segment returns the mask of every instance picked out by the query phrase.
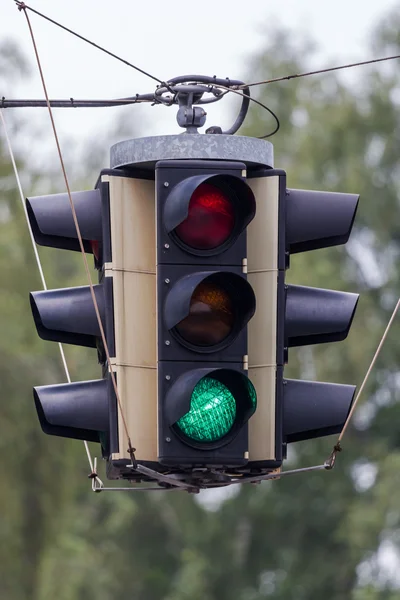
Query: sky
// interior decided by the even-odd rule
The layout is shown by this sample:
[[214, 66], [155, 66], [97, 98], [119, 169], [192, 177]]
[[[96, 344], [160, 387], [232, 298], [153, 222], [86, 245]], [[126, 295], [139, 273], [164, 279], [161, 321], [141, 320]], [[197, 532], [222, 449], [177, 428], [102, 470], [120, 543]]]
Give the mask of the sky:
[[[146, 2], [114, 0], [68, 0], [30, 0], [29, 5], [164, 80], [174, 76], [190, 73], [249, 79], [249, 59], [268, 42], [268, 37], [278, 23], [288, 28], [295, 37], [313, 37], [319, 46], [310, 66], [315, 67], [373, 58], [368, 42], [369, 33], [379, 19], [392, 8], [400, 5], [399, 0], [382, 0], [378, 3], [371, 0], [249, 0], [245, 3], [237, 0], [206, 0], [189, 3], [155, 0]], [[29, 12], [50, 98], [113, 98], [154, 91], [155, 82], [33, 14]], [[125, 115], [125, 130], [129, 131], [129, 120], [132, 119], [132, 137], [137, 134], [138, 122], [140, 135], [160, 135], [180, 132], [175, 120], [176, 108], [146, 106], [142, 107], [93, 109], [60, 109], [55, 112], [56, 124], [61, 136], [68, 136], [78, 143], [91, 136], [104, 133], [118, 115]], [[23, 12], [18, 11], [13, 0], [0, 0], [1, 8], [0, 39], [11, 38], [17, 42], [32, 66], [32, 75], [0, 91], [6, 98], [44, 98], [33, 52], [28, 27]], [[231, 125], [230, 103], [224, 100], [207, 109], [209, 114], [207, 124]], [[45, 109], [11, 109], [20, 111], [25, 118], [51, 129]], [[39, 137], [31, 141], [36, 152], [41, 152]], [[351, 79], [357, 77], [355, 71], [345, 73]]]

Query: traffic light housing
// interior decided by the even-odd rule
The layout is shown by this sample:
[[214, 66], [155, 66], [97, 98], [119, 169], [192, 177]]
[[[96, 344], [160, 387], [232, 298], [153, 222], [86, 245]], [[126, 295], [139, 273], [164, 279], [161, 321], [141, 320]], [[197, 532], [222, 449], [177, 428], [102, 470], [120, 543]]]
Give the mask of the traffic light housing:
[[311, 439], [340, 432], [350, 410], [356, 386], [285, 379], [284, 367], [287, 362], [290, 347], [345, 340], [349, 331], [358, 301], [357, 294], [286, 284], [286, 274], [292, 254], [346, 243], [352, 228], [359, 198], [358, 195], [287, 189], [286, 172], [270, 169], [253, 173], [249, 182], [256, 196], [257, 216], [248, 228], [248, 278], [257, 296], [257, 313], [249, 325], [249, 377], [254, 383], [259, 401], [257, 418], [250, 421], [250, 448], [249, 469], [263, 471], [279, 467], [286, 454], [286, 445], [292, 442]]
[[158, 161], [156, 165], [157, 275], [158, 359], [158, 459], [162, 465], [186, 469], [191, 467], [217, 465], [224, 467], [244, 466], [248, 460], [248, 420], [255, 413], [257, 400], [254, 388], [247, 375], [247, 325], [256, 311], [256, 298], [246, 275], [246, 250], [247, 226], [255, 216], [255, 198], [246, 180], [246, 166], [241, 162], [196, 160]]
[[[103, 455], [108, 455], [110, 448], [110, 407], [114, 398], [111, 382], [105, 372], [103, 380], [34, 387], [34, 399], [42, 430], [52, 435], [101, 442]], [[96, 348], [99, 362], [105, 366], [105, 355], [98, 322], [89, 286], [34, 292], [30, 294], [31, 309], [39, 336], [45, 340]], [[79, 244], [68, 195], [68, 193], [27, 198], [27, 211], [35, 241], [41, 245], [80, 252]], [[86, 192], [73, 192], [72, 196], [86, 253], [96, 252], [95, 261], [97, 268], [101, 270], [102, 265], [110, 256], [110, 244], [108, 201], [106, 187], [99, 181], [97, 188]], [[99, 283], [93, 286], [109, 350], [114, 354], [113, 290], [112, 281], [102, 273]]]

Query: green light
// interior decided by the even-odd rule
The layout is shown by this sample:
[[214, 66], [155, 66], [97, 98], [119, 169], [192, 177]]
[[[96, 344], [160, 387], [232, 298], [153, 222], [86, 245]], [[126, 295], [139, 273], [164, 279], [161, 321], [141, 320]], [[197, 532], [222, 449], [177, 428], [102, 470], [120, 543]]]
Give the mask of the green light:
[[210, 377], [206, 376], [199, 381], [192, 392], [191, 401], [191, 406], [189, 412], [179, 419], [176, 424], [183, 433], [190, 439], [200, 442], [212, 442], [220, 440], [229, 432], [233, 425], [236, 417], [236, 405], [235, 398], [227, 387], [219, 381]]

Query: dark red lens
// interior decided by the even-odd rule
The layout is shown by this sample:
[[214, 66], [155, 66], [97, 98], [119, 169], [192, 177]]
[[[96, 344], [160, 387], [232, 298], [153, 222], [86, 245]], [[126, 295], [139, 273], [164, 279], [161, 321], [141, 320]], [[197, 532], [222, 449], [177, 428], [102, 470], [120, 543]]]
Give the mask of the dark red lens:
[[206, 250], [216, 248], [224, 243], [231, 236], [235, 222], [235, 215], [233, 205], [228, 195], [220, 189], [208, 183], [202, 183], [194, 192], [190, 200], [188, 214], [187, 218], [176, 227], [175, 231], [179, 238], [187, 245], [195, 249]]

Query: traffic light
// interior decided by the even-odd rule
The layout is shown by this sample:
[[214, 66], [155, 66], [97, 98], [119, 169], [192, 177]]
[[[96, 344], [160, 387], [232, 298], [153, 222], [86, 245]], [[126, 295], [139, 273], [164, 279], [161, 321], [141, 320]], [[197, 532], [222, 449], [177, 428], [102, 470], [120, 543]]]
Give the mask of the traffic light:
[[[110, 478], [144, 479], [131, 463], [130, 440], [135, 448], [136, 463], [153, 470], [152, 479], [173, 477], [204, 486], [229, 482], [229, 477], [266, 473], [281, 466], [287, 444], [339, 432], [350, 410], [355, 388], [349, 385], [289, 380], [283, 377], [290, 347], [342, 340], [348, 335], [358, 298], [357, 294], [288, 285], [285, 280], [291, 254], [346, 243], [352, 227], [358, 200], [357, 195], [287, 189], [285, 172], [235, 160], [184, 159], [145, 161], [144, 167], [103, 170], [94, 190], [72, 194], [86, 253], [92, 253], [99, 278], [94, 289], [110, 357], [107, 362], [89, 286], [32, 292], [30, 302], [37, 330], [42, 339], [96, 348], [102, 376], [97, 380], [36, 387], [33, 393], [41, 425], [46, 434], [100, 442]], [[74, 251], [80, 251], [67, 193], [27, 199], [27, 211], [37, 244]], [[112, 369], [117, 385], [118, 399], [111, 378]]]
[[[285, 244], [287, 255], [346, 243], [352, 228], [360, 196], [352, 194], [298, 190], [287, 190], [285, 194], [286, 204], [286, 221]], [[359, 294], [289, 285], [286, 290], [286, 306], [284, 332], [284, 348], [344, 340], [348, 335], [359, 298]], [[356, 386], [349, 385], [286, 380], [284, 391], [284, 441], [289, 442], [310, 439], [327, 435], [340, 433], [351, 407]]]
[[[97, 348], [98, 359], [102, 368], [102, 379], [96, 380], [38, 387], [34, 389], [35, 402], [42, 429], [48, 434], [102, 443], [102, 455], [109, 460], [109, 478], [119, 477], [129, 471], [128, 465], [131, 461], [124, 421], [128, 423], [128, 431], [137, 445], [137, 458], [150, 463], [156, 461], [156, 396], [155, 257], [154, 182], [120, 171], [106, 170], [101, 173], [94, 191], [72, 193], [72, 197], [86, 253], [93, 253], [100, 283], [93, 285], [112, 364], [106, 365], [106, 358], [89, 286], [34, 292], [30, 296], [32, 312], [39, 336], [46, 340]], [[80, 250], [68, 195], [58, 194], [51, 196], [27, 198], [27, 210], [34, 237], [38, 244], [76, 251]], [[111, 368], [114, 372], [120, 401], [118, 405], [110, 374]], [[141, 401], [144, 396], [147, 400], [146, 405]]]
[[[108, 379], [38, 387], [34, 388], [34, 398], [41, 426], [46, 433], [59, 436], [101, 442], [105, 453], [109, 448], [109, 398], [112, 389]], [[30, 294], [31, 309], [39, 336], [46, 340], [97, 348], [99, 361], [105, 363], [104, 349], [100, 340], [100, 331], [89, 286], [34, 292]], [[27, 210], [33, 234], [37, 243], [45, 246], [80, 251], [68, 194], [58, 194], [49, 196], [27, 198]], [[96, 262], [99, 268], [109, 253], [109, 235], [106, 230], [104, 190], [100, 184], [96, 190], [72, 193], [72, 197], [77, 215], [86, 253], [96, 251]], [[114, 344], [113, 320], [110, 316], [113, 310], [113, 293], [111, 280], [103, 276], [100, 283], [93, 287], [107, 340], [112, 353]]]
[[247, 375], [247, 325], [255, 313], [256, 301], [254, 292], [247, 280], [246, 253], [247, 227], [256, 214], [255, 198], [246, 180], [246, 166], [239, 162], [198, 160], [167, 160], [156, 163], [157, 279], [158, 353], [158, 460], [163, 465], [184, 469], [219, 465], [224, 468], [247, 465], [248, 457], [248, 421], [255, 411], [257, 402], [255, 390]]
[[248, 278], [257, 297], [257, 313], [249, 325], [249, 376], [255, 387], [258, 398], [257, 418], [250, 420], [249, 466], [253, 471], [277, 468], [284, 457], [287, 443], [339, 433], [350, 410], [356, 386], [286, 379], [283, 374], [290, 347], [345, 340], [349, 331], [358, 300], [357, 294], [285, 284], [285, 278], [292, 254], [346, 243], [352, 228], [358, 202], [358, 195], [287, 189], [285, 171], [270, 169], [253, 173], [249, 183], [255, 195], [258, 215], [248, 227]]

